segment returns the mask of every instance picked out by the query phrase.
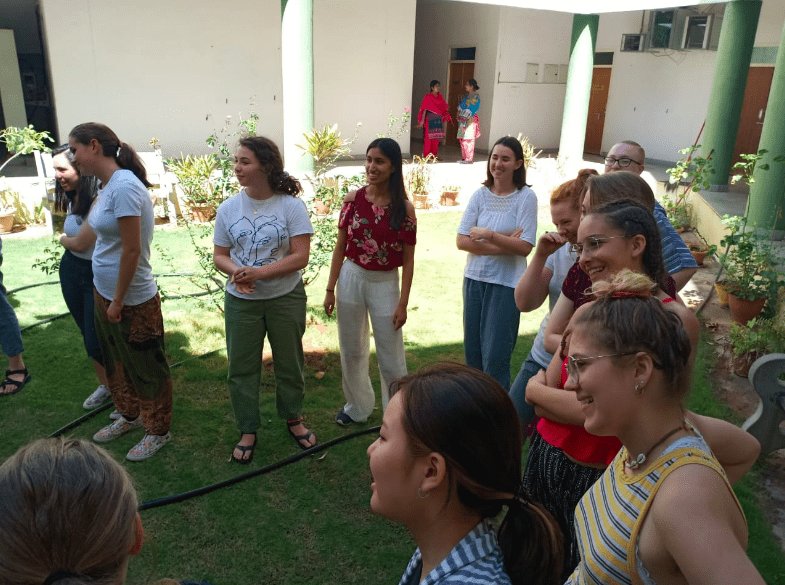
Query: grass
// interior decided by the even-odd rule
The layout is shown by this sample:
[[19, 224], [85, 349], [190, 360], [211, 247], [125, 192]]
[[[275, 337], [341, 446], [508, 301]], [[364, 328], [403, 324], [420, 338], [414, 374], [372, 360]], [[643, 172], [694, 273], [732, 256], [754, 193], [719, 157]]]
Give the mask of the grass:
[[[202, 579], [219, 585], [241, 583], [397, 583], [416, 545], [403, 529], [371, 514], [366, 449], [374, 437], [364, 436], [343, 443], [318, 456], [186, 502], [142, 512], [148, 540], [143, 553], [130, 562], [128, 584], [146, 584], [162, 577]], [[227, 462], [238, 436], [225, 383], [226, 365], [223, 318], [219, 308], [192, 299], [166, 300], [163, 306], [170, 362], [188, 361], [172, 371], [174, 380], [173, 441], [151, 460], [136, 464], [124, 461], [125, 452], [142, 436], [139, 430], [105, 445], [132, 473], [142, 502], [212, 484], [299, 453], [276, 414], [271, 375], [266, 373], [261, 390], [262, 425], [254, 461], [247, 469]], [[24, 332], [25, 358], [34, 380], [21, 394], [0, 401], [1, 432], [0, 461], [29, 441], [49, 434], [85, 413], [80, 404], [97, 385], [73, 320], [69, 317]], [[463, 361], [461, 289], [464, 255], [455, 249], [455, 230], [460, 219], [459, 211], [420, 215], [414, 282], [404, 335], [410, 372], [440, 358]], [[327, 318], [321, 306], [327, 276], [325, 272], [308, 288], [310, 321], [305, 338], [307, 356], [305, 417], [321, 442], [352, 432], [335, 425], [331, 418], [343, 403], [335, 321]], [[737, 489], [751, 526], [750, 555], [769, 583], [785, 584], [782, 570], [785, 560], [755, 502], [755, 477], [752, 473]], [[46, 240], [4, 240], [4, 282], [9, 289], [57, 278], [29, 268], [47, 244]], [[28, 289], [10, 297], [23, 326], [66, 311], [58, 285]], [[156, 231], [154, 243], [173, 259], [170, 266], [157, 249], [153, 255], [154, 272], [193, 271], [198, 263], [184, 229]], [[706, 371], [711, 357], [705, 350], [701, 355], [692, 407], [700, 412], [724, 416], [728, 413], [713, 401]], [[528, 352], [545, 310], [522, 315], [519, 340], [512, 361], [513, 376]], [[196, 290], [185, 279], [165, 278], [158, 283], [169, 295]], [[110, 419], [103, 414], [72, 431], [73, 436], [89, 438]], [[366, 426], [380, 425], [382, 412], [376, 410]], [[371, 378], [378, 388], [378, 370], [372, 355]], [[540, 217], [540, 233], [549, 226], [545, 215]], [[197, 357], [216, 348], [221, 351], [204, 358]]]

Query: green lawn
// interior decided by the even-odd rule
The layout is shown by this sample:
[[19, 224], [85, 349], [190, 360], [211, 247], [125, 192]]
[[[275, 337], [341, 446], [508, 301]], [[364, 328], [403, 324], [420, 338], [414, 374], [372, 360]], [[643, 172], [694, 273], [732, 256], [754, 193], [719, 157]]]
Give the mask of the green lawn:
[[[130, 563], [128, 584], [137, 585], [165, 577], [203, 579], [219, 585], [261, 583], [396, 583], [400, 577], [415, 546], [404, 530], [370, 514], [366, 449], [374, 437], [364, 435], [279, 470], [184, 503], [142, 512], [148, 542], [142, 554]], [[237, 436], [225, 383], [226, 362], [222, 315], [216, 307], [192, 299], [166, 300], [163, 309], [167, 333], [167, 347], [172, 363], [191, 358], [174, 371], [173, 441], [150, 460], [140, 463], [125, 462], [124, 454], [142, 436], [139, 430], [106, 445], [127, 467], [134, 477], [142, 502], [208, 485], [250, 471], [228, 461]], [[80, 403], [97, 386], [76, 326], [70, 317], [24, 332], [25, 358], [34, 381], [17, 396], [0, 400], [0, 416], [3, 422], [0, 458], [5, 459], [24, 443], [49, 434], [85, 413]], [[439, 359], [462, 360], [461, 286], [464, 255], [455, 249], [455, 234], [460, 212], [420, 214], [413, 290], [404, 334], [410, 371]], [[327, 319], [321, 306], [327, 271], [308, 288], [310, 321], [305, 339], [308, 350], [307, 391], [304, 415], [321, 442], [350, 433], [331, 420], [343, 403], [335, 320]], [[746, 479], [738, 489], [752, 529], [750, 555], [769, 583], [785, 583], [785, 561], [754, 501], [754, 477]], [[300, 452], [286, 432], [284, 422], [276, 417], [271, 376], [265, 375], [262, 391], [263, 426], [251, 471]], [[9, 289], [55, 279], [29, 267], [40, 256], [47, 240], [3, 240], [5, 284]], [[66, 311], [58, 285], [27, 289], [10, 297], [23, 326]], [[198, 262], [184, 229], [156, 231], [154, 244], [172, 258], [171, 266], [156, 249], [153, 262], [155, 272], [192, 271]], [[513, 376], [526, 355], [544, 311], [522, 315], [519, 341], [513, 357]], [[716, 414], [705, 374], [708, 352], [703, 352], [696, 388], [697, 410]], [[158, 285], [170, 295], [196, 290], [185, 279], [161, 278]], [[71, 435], [88, 438], [109, 420], [105, 413], [75, 429]], [[377, 409], [366, 426], [380, 425], [382, 413]], [[370, 375], [378, 388], [378, 370], [373, 362]], [[216, 348], [222, 350], [205, 358], [197, 357]], [[549, 227], [541, 213], [540, 232]]]

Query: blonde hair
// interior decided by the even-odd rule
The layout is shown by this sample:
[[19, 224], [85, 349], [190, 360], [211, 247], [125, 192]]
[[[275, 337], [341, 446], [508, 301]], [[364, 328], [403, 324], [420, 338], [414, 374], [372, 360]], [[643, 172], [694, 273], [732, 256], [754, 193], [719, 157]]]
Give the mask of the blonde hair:
[[86, 440], [59, 438], [38, 440], [21, 448], [0, 466], [0, 580], [3, 585], [40, 585], [54, 572], [61, 571], [73, 575], [56, 580], [56, 585], [74, 585], [84, 583], [95, 585], [117, 585], [136, 536], [137, 497], [129, 473], [103, 449]]

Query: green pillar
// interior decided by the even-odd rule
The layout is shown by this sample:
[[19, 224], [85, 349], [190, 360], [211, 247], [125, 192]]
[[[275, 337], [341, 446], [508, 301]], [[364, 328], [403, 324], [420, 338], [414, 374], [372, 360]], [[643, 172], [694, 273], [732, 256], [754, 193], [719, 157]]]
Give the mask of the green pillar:
[[573, 21], [571, 48], [559, 150], [559, 154], [567, 158], [581, 160], [583, 156], [586, 128], [593, 72], [594, 56], [599, 20], [599, 15], [574, 14]]
[[303, 141], [303, 133], [310, 131], [314, 127], [313, 68], [313, 0], [282, 0], [282, 62], [284, 141], [283, 152], [286, 168], [292, 171], [312, 171], [314, 167], [312, 157], [303, 156], [303, 151], [294, 145]]
[[[776, 61], [759, 147], [768, 151], [756, 166], [756, 170], [753, 176], [755, 182], [751, 185], [748, 203], [748, 215], [750, 222], [766, 228], [772, 226], [779, 231], [785, 230], [785, 221], [783, 221], [783, 208], [785, 208], [785, 162], [776, 162], [772, 159], [785, 154], [785, 27], [784, 27]], [[768, 171], [759, 167], [766, 164], [770, 165]]]
[[734, 0], [726, 5], [719, 41], [715, 70], [706, 117], [706, 124], [702, 142], [702, 149], [704, 157], [713, 150], [712, 158], [714, 169], [713, 175], [709, 178], [713, 190], [726, 192], [729, 177], [752, 52], [761, 8], [762, 0]]

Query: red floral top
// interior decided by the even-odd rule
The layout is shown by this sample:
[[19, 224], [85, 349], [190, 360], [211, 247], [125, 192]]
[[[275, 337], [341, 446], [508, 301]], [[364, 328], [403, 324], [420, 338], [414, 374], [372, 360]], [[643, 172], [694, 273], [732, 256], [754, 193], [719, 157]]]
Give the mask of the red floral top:
[[340, 213], [338, 227], [347, 229], [345, 256], [364, 269], [378, 271], [389, 271], [403, 265], [403, 245], [416, 245], [416, 220], [407, 215], [398, 231], [394, 231], [390, 228], [389, 217], [389, 206], [373, 206], [366, 198], [366, 188], [363, 187], [357, 191], [354, 201], [344, 203]]

